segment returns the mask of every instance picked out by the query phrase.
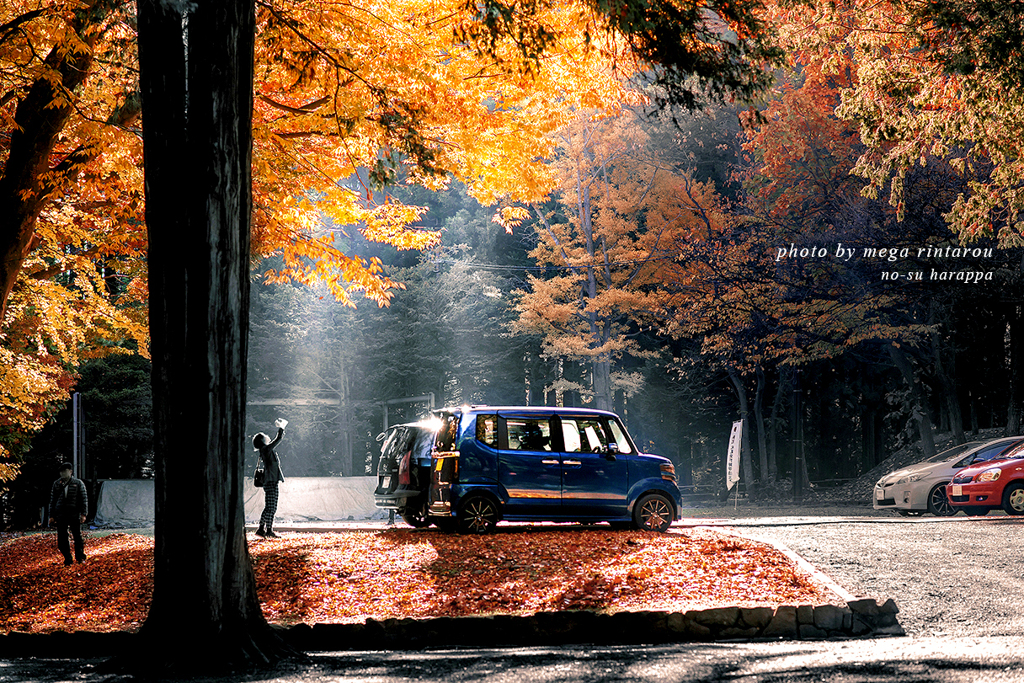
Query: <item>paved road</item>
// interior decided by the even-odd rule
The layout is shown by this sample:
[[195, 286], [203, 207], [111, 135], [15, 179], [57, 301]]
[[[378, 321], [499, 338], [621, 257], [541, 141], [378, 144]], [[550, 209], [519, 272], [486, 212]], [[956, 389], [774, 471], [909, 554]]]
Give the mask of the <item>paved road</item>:
[[[518, 683], [708, 681], [778, 683], [907, 681], [913, 683], [1024, 682], [1024, 618], [1020, 614], [1021, 579], [1019, 562], [1024, 550], [1024, 519], [1002, 517], [957, 519], [824, 516], [694, 521], [689, 524], [713, 525], [790, 547], [854, 594], [895, 599], [908, 637], [819, 642], [718, 643], [639, 647], [583, 647], [435, 650], [427, 652], [314, 653], [306, 663], [270, 676], [223, 679], [292, 683], [336, 682], [389, 683], [400, 681]], [[24, 681], [93, 683], [120, 680], [97, 674], [96, 661], [0, 660], [0, 683]]]

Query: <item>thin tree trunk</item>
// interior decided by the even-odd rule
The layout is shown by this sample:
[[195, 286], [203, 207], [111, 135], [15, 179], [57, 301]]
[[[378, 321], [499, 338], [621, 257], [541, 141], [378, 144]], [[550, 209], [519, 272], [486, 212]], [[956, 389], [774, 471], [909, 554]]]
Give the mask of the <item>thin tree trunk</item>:
[[245, 0], [193, 4], [140, 0], [138, 9], [147, 207], [150, 320], [152, 343], [155, 449], [155, 543], [153, 600], [133, 662], [149, 671], [186, 673], [267, 665], [290, 651], [269, 627], [262, 614], [245, 537], [243, 498], [244, 458], [250, 446], [244, 432], [249, 292], [249, 226], [251, 207], [251, 139], [254, 6]]

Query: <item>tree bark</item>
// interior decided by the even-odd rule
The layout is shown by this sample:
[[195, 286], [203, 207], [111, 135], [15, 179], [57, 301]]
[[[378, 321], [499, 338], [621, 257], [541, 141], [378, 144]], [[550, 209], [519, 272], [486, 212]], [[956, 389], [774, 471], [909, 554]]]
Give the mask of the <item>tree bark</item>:
[[155, 438], [155, 545], [153, 601], [132, 663], [151, 671], [193, 673], [212, 669], [235, 670], [270, 664], [289, 651], [263, 619], [244, 531], [243, 487], [245, 456], [249, 447], [244, 430], [249, 292], [248, 277], [251, 199], [253, 4], [248, 0], [193, 4], [140, 0], [138, 5], [141, 78], [143, 97], [145, 173]]

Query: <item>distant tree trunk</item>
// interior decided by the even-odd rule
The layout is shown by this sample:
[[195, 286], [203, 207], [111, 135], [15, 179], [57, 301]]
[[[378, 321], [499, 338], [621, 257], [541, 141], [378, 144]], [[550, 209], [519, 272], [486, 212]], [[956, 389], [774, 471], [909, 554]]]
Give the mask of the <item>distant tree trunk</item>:
[[1021, 309], [1019, 305], [1014, 304], [1010, 308], [1008, 324], [1008, 333], [1010, 341], [1009, 358], [1009, 394], [1005, 435], [1010, 436], [1019, 434], [1021, 426], [1022, 382], [1022, 374], [1021, 365], [1024, 361], [1021, 355], [1024, 344], [1022, 344], [1021, 336], [1024, 332], [1022, 328]]
[[772, 483], [778, 479], [778, 458], [777, 441], [781, 412], [785, 405], [786, 388], [790, 386], [790, 377], [789, 370], [785, 368], [780, 373], [778, 386], [772, 406], [770, 417], [770, 423], [768, 457], [768, 482]]
[[607, 356], [604, 354], [592, 363], [593, 379], [593, 386], [595, 401], [595, 409], [610, 411], [613, 410], [611, 380], [611, 363]]
[[229, 0], [195, 4], [139, 0], [138, 30], [145, 127], [144, 142], [155, 439], [155, 527], [154, 594], [131, 664], [150, 672], [205, 672], [268, 665], [289, 651], [262, 616], [245, 536], [243, 498], [244, 458], [250, 447], [244, 432], [249, 291], [249, 226], [251, 207], [251, 141], [254, 8], [251, 0]]
[[891, 358], [907, 384], [911, 398], [911, 411], [919, 430], [924, 457], [929, 458], [936, 454], [931, 419], [928, 410], [928, 403], [921, 384], [917, 379], [914, 369], [907, 355], [894, 344], [889, 344], [887, 348]]
[[768, 479], [768, 462], [765, 424], [763, 406], [763, 397], [765, 385], [765, 377], [763, 369], [759, 365], [756, 371], [756, 378], [757, 382], [756, 387], [754, 405], [754, 411], [757, 428], [758, 441], [759, 463], [760, 468], [759, 479], [763, 485]]
[[861, 412], [861, 435], [862, 471], [867, 471], [873, 468], [878, 462], [877, 444], [878, 438], [878, 410], [876, 406], [870, 405], [863, 408]]
[[749, 422], [749, 407], [747, 395], [742, 380], [734, 369], [730, 367], [728, 371], [728, 376], [736, 391], [739, 401], [741, 418], [743, 421], [741, 441], [741, 469], [743, 481], [745, 482], [748, 495], [752, 499], [756, 497], [756, 488], [754, 483], [750, 445]]
[[952, 432], [955, 444], [962, 444], [966, 442], [966, 436], [963, 429], [963, 420], [959, 402], [958, 389], [955, 374], [956, 349], [949, 345], [948, 351], [937, 329], [933, 328], [930, 335], [935, 373], [939, 383], [939, 389], [942, 395], [950, 431]]

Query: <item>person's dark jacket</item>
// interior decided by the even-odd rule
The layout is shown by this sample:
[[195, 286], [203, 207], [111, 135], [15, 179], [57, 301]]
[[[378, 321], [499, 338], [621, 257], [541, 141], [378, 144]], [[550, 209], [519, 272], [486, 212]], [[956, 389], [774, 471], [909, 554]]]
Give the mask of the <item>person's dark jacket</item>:
[[61, 477], [55, 481], [52, 488], [49, 508], [51, 516], [80, 514], [85, 516], [88, 512], [88, 503], [87, 490], [83, 481], [72, 476], [66, 482]]
[[280, 459], [273, 447], [279, 443], [283, 437], [284, 432], [284, 428], [279, 428], [277, 436], [274, 440], [260, 448], [260, 456], [264, 464], [266, 482], [280, 482], [285, 480], [281, 468]]

